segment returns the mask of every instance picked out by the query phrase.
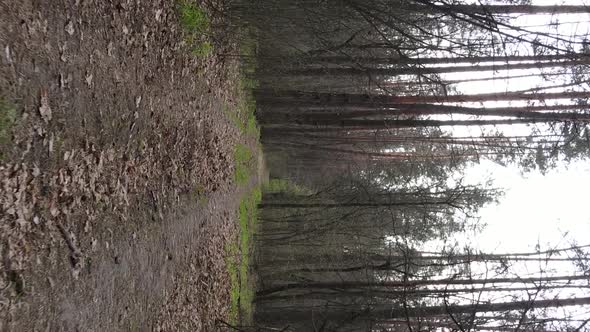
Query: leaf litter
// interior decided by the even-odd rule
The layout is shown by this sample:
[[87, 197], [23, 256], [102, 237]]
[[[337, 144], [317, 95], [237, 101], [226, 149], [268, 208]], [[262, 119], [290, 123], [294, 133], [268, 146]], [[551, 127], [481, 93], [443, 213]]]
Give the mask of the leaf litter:
[[[182, 47], [182, 32], [177, 25], [174, 3], [158, 1], [146, 3], [131, 1], [116, 2], [88, 0], [72, 5], [66, 1], [34, 4], [40, 8], [21, 7], [13, 13], [0, 13], [0, 40], [11, 40], [11, 46], [3, 45], [6, 62], [0, 68], [0, 90], [13, 100], [18, 100], [23, 111], [12, 136], [10, 156], [0, 162], [0, 247], [2, 274], [0, 278], [0, 331], [9, 326], [15, 330], [45, 329], [58, 321], [69, 321], [80, 326], [97, 322], [80, 315], [58, 316], [63, 313], [62, 307], [49, 305], [52, 292], [57, 292], [62, 302], [89, 305], [92, 309], [128, 307], [134, 297], [122, 291], [110, 302], [96, 302], [92, 280], [109, 279], [96, 271], [110, 257], [120, 265], [127, 264], [124, 245], [162, 236], [172, 211], [180, 209], [196, 190], [208, 194], [222, 192], [231, 196], [232, 147], [239, 135], [223, 115], [221, 104], [235, 99], [233, 85], [237, 80], [235, 64], [223, 65], [214, 55], [196, 60]], [[233, 207], [230, 199], [214, 212], [211, 206], [200, 212], [217, 217], [198, 217], [202, 222], [192, 235], [199, 239], [194, 253], [165, 253], [177, 267], [172, 282], [159, 297], [146, 290], [158, 305], [145, 312], [122, 314], [118, 328], [133, 323], [131, 317], [170, 331], [189, 326], [196, 330], [211, 331], [215, 317], [226, 316], [229, 302], [223, 248], [235, 231], [231, 215]], [[104, 24], [106, 33], [95, 30], [91, 23]], [[142, 276], [142, 270], [130, 267], [132, 275]], [[13, 68], [18, 68], [22, 78], [13, 75]], [[159, 264], [151, 263], [150, 268], [157, 269]], [[33, 48], [43, 54], [30, 53]]]

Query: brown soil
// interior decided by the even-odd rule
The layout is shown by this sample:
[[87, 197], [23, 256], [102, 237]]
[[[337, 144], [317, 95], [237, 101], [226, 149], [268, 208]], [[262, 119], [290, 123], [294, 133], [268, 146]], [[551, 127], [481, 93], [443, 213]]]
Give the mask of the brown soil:
[[[176, 1], [104, 0], [0, 0], [0, 98], [16, 106], [17, 121], [9, 130], [9, 140], [0, 143], [0, 238], [1, 242], [0, 309], [0, 330], [26, 331], [199, 330], [212, 331], [217, 318], [224, 319], [229, 304], [227, 280], [223, 257], [225, 243], [235, 235], [235, 212], [240, 192], [232, 183], [232, 146], [243, 138], [227, 119], [222, 109], [235, 104], [239, 96], [237, 92], [238, 65], [213, 54], [203, 58], [192, 56], [177, 18]], [[232, 40], [214, 43], [217, 54], [236, 52]]]

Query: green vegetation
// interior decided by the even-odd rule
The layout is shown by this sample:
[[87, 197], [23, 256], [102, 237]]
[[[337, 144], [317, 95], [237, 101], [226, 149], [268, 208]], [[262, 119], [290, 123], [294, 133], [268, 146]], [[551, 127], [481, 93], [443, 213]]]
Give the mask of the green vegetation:
[[197, 5], [187, 0], [180, 1], [179, 8], [180, 23], [187, 32], [186, 41], [192, 48], [191, 53], [196, 56], [201, 57], [209, 55], [213, 50], [213, 46], [210, 41], [206, 40], [208, 34], [210, 29], [210, 21], [206, 13]]
[[230, 109], [227, 105], [225, 108], [225, 112], [234, 125], [240, 129], [240, 131], [246, 135], [251, 136], [258, 138], [260, 134], [260, 132], [255, 115], [256, 108], [256, 104], [253, 97], [249, 98], [246, 98], [241, 101], [235, 111]]
[[314, 192], [308, 188], [295, 184], [288, 180], [284, 179], [279, 179], [275, 178], [270, 180], [269, 182], [265, 184], [263, 188], [265, 192], [270, 193], [283, 193], [299, 195], [310, 195]]
[[[230, 291], [231, 305], [229, 321], [232, 325], [244, 325], [251, 323], [253, 312], [252, 302], [255, 292], [255, 283], [250, 273], [250, 266], [252, 247], [252, 238], [256, 225], [258, 212], [257, 208], [262, 196], [260, 188], [256, 188], [242, 199], [238, 208], [239, 234], [236, 240], [226, 247], [226, 263], [229, 275], [231, 287]], [[253, 38], [241, 38], [241, 54], [243, 59], [241, 67], [241, 73], [238, 85], [238, 103], [235, 107], [230, 105], [225, 105], [224, 111], [237, 128], [246, 136], [250, 136], [259, 139], [260, 132], [255, 115], [256, 109], [256, 104], [253, 91], [258, 86], [258, 82], [252, 78], [256, 69], [255, 61], [250, 61], [257, 44]], [[240, 185], [246, 185], [256, 170], [256, 161], [250, 148], [242, 144], [237, 144], [234, 149], [235, 182]]]
[[240, 88], [244, 94], [243, 101], [240, 108], [242, 113], [244, 114], [243, 118], [245, 118], [245, 126], [244, 131], [249, 135], [259, 137], [260, 131], [255, 117], [256, 107], [256, 103], [253, 90], [257, 88], [259, 84], [257, 80], [253, 78], [256, 71], [256, 63], [255, 59], [257, 44], [255, 39], [248, 33], [241, 41], [241, 54], [243, 59], [241, 69]]
[[208, 29], [210, 24], [208, 18], [204, 12], [199, 6], [188, 1], [182, 1], [179, 8], [180, 14], [180, 21], [184, 28], [192, 32], [206, 32]]
[[246, 184], [249, 180], [250, 176], [254, 169], [255, 164], [253, 158], [251, 150], [246, 146], [242, 144], [236, 144], [234, 151], [234, 166], [235, 168], [234, 179], [236, 183], [242, 185]]
[[203, 57], [208, 55], [213, 52], [213, 48], [212, 44], [208, 41], [204, 41], [196, 46], [194, 46], [192, 50], [192, 54], [199, 57]]
[[237, 239], [226, 247], [226, 264], [230, 278], [230, 282], [231, 286], [230, 291], [231, 304], [229, 322], [233, 324], [239, 323], [247, 323], [251, 321], [253, 312], [252, 302], [255, 292], [254, 280], [250, 274], [250, 261], [252, 249], [252, 236], [255, 231], [258, 213], [258, 206], [262, 196], [260, 188], [255, 188], [252, 192], [244, 197], [240, 203], [238, 211], [239, 229], [239, 235]]
[[[0, 144], [4, 144], [8, 143], [10, 131], [13, 125], [16, 120], [16, 109], [14, 105], [0, 98]], [[0, 158], [4, 157], [0, 150]]]
[[259, 84], [257, 80], [253, 78], [256, 71], [256, 64], [255, 59], [257, 44], [255, 38], [249, 33], [245, 33], [240, 40], [240, 54], [242, 59], [241, 66], [241, 74], [238, 88], [241, 95], [240, 101], [234, 111], [226, 107], [225, 111], [234, 124], [246, 135], [253, 136], [257, 138], [260, 136], [260, 130], [255, 116], [256, 108], [256, 103], [253, 90], [257, 88]]
[[235, 324], [238, 320], [240, 309], [240, 277], [239, 273], [240, 253], [239, 245], [237, 241], [236, 241], [226, 246], [225, 250], [226, 252], [226, 256], [225, 261], [229, 276], [230, 282], [230, 310], [229, 317], [230, 323]]

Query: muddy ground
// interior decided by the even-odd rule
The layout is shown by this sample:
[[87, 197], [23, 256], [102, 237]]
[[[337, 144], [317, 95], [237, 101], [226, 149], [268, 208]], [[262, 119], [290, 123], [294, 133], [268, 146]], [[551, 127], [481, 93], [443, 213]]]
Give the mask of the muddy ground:
[[[11, 118], [0, 143], [0, 237], [1, 241], [0, 310], [0, 331], [52, 331], [175, 330], [214, 331], [216, 319], [224, 319], [229, 307], [229, 291], [223, 257], [225, 245], [235, 234], [235, 211], [241, 191], [233, 183], [232, 146], [245, 139], [227, 118], [224, 110], [237, 104], [238, 64], [218, 55], [236, 53], [236, 41], [224, 34], [214, 36], [215, 51], [207, 56], [193, 56], [177, 17], [176, 1], [106, 0], [0, 0], [0, 95], [4, 118]], [[202, 5], [211, 12], [213, 26], [223, 26], [222, 18], [212, 15], [223, 7], [219, 2]]]

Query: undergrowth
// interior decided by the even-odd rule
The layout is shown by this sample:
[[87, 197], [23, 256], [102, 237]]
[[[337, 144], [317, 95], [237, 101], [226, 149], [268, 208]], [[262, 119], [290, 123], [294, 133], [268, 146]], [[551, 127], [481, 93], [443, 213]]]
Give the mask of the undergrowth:
[[[253, 236], [256, 228], [258, 213], [258, 206], [262, 198], [261, 189], [257, 187], [242, 198], [237, 211], [239, 233], [235, 239], [226, 245], [226, 257], [225, 261], [229, 276], [230, 284], [230, 301], [231, 305], [228, 319], [230, 324], [234, 326], [242, 326], [251, 322], [253, 317], [253, 301], [255, 294], [255, 281], [250, 270], [253, 242]], [[258, 86], [258, 82], [254, 77], [256, 69], [255, 55], [256, 41], [251, 33], [242, 34], [239, 42], [241, 59], [239, 80], [236, 85], [237, 101], [234, 105], [224, 104], [224, 111], [228, 117], [249, 142], [252, 137], [259, 145], [260, 131], [256, 118], [256, 104], [254, 91]], [[247, 185], [257, 170], [257, 160], [255, 160], [253, 151], [247, 145], [238, 143], [234, 148], [233, 154], [234, 164], [234, 182], [241, 186]]]
[[245, 145], [241, 144], [237, 144], [234, 149], [234, 179], [237, 184], [242, 185], [247, 184], [255, 168], [252, 151]]
[[256, 70], [256, 53], [257, 43], [252, 33], [246, 32], [240, 39], [240, 56], [241, 60], [240, 71], [240, 78], [238, 87], [240, 96], [238, 104], [235, 108], [226, 106], [225, 111], [232, 122], [239, 128], [241, 132], [248, 136], [252, 136], [259, 139], [260, 131], [255, 115], [256, 109], [256, 103], [254, 94], [254, 90], [258, 87], [258, 81], [254, 78]]
[[207, 40], [210, 30], [210, 21], [203, 9], [196, 4], [188, 0], [184, 0], [179, 2], [178, 10], [180, 23], [187, 33], [185, 40], [191, 48], [191, 53], [196, 56], [201, 57], [207, 56], [213, 52], [213, 46], [209, 40]]
[[255, 293], [255, 282], [250, 272], [250, 263], [252, 255], [252, 237], [255, 231], [258, 217], [258, 206], [262, 196], [260, 188], [256, 188], [243, 198], [240, 203], [238, 211], [239, 229], [239, 234], [237, 239], [226, 246], [226, 264], [230, 278], [230, 293], [231, 305], [229, 317], [230, 324], [234, 325], [239, 323], [243, 325], [251, 322], [253, 313], [253, 301]]

